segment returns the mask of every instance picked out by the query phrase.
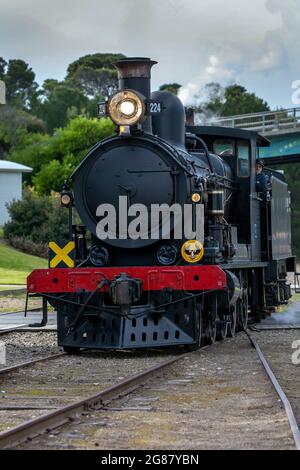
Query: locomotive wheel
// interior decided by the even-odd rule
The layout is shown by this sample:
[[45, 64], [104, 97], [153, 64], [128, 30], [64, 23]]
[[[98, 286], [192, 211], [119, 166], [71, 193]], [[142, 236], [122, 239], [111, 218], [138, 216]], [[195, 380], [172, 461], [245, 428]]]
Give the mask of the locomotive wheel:
[[209, 321], [207, 336], [208, 345], [209, 344], [213, 344], [216, 340], [217, 332], [217, 328], [216, 319], [210, 318]]
[[222, 315], [221, 314], [219, 320], [220, 318], [221, 324], [220, 322], [217, 326], [217, 339], [219, 340], [223, 340], [225, 339], [227, 335], [227, 331], [228, 329], [226, 320], [224, 319]]
[[194, 344], [189, 344], [184, 346], [185, 351], [193, 351], [197, 350], [202, 346], [203, 330], [203, 319], [201, 310], [197, 309], [196, 310], [197, 327], [196, 334], [196, 341], [198, 341]]
[[237, 329], [240, 330], [244, 330], [247, 328], [248, 318], [248, 295], [247, 288], [243, 288], [242, 294], [242, 298], [237, 301], [238, 316], [237, 325]]
[[203, 319], [201, 309], [199, 312], [198, 329], [198, 335], [197, 333], [198, 339], [198, 347], [199, 349], [202, 345], [203, 327]]
[[229, 321], [227, 323], [227, 333], [228, 337], [232, 337], [235, 335], [237, 320], [237, 305], [235, 304], [236, 305], [229, 307], [231, 308], [230, 312], [228, 316]]
[[216, 322], [218, 313], [218, 306], [217, 297], [215, 296], [209, 300], [209, 311], [207, 316], [206, 335], [206, 340], [207, 344], [212, 344], [216, 341], [217, 333], [217, 324]]
[[223, 313], [219, 312], [218, 311], [219, 309], [217, 308], [217, 315], [216, 317], [219, 321], [219, 323], [217, 323], [217, 332], [216, 336], [217, 340], [223, 340], [226, 338], [227, 334], [227, 324], [226, 317], [224, 317]]

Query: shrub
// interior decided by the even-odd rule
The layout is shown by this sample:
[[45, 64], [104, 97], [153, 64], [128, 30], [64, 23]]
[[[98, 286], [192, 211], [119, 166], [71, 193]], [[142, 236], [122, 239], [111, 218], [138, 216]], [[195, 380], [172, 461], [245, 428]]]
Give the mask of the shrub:
[[19, 250], [32, 255], [37, 256], [48, 259], [48, 245], [45, 243], [37, 243], [27, 238], [17, 237], [11, 237], [9, 240], [10, 245]]
[[53, 160], [47, 164], [43, 166], [37, 175], [33, 177], [33, 183], [38, 194], [41, 195], [45, 194], [49, 194], [53, 191], [60, 192], [62, 189], [64, 181], [68, 179], [74, 170], [75, 169], [74, 160], [71, 155], [65, 158], [63, 162], [57, 160]]
[[8, 211], [11, 219], [4, 227], [4, 235], [11, 243], [19, 244], [19, 248], [23, 244], [24, 249], [35, 249], [43, 251], [42, 247], [35, 247], [27, 242], [30, 241], [35, 244], [42, 245], [48, 244], [49, 241], [53, 240], [66, 242], [69, 238], [68, 227], [68, 211], [60, 205], [60, 201], [59, 197], [49, 196], [40, 197], [33, 191], [26, 189], [23, 194], [23, 199], [18, 201], [14, 201], [8, 205]]
[[[65, 161], [71, 162], [71, 166], [75, 168], [87, 153], [90, 148], [99, 141], [112, 134], [114, 126], [109, 119], [90, 119], [82, 116], [74, 119], [63, 129], [58, 129], [53, 136], [43, 135], [40, 134], [24, 137], [21, 145], [14, 149], [9, 155], [9, 159], [16, 162], [27, 165], [33, 168], [35, 177], [41, 171], [45, 165], [48, 166], [53, 160], [60, 162], [65, 166]], [[45, 194], [50, 194], [49, 188], [53, 189], [59, 185], [53, 175], [54, 179], [50, 180], [46, 186], [44, 183], [39, 183], [40, 188], [39, 191], [41, 194], [45, 187]], [[45, 179], [43, 174], [40, 179]], [[44, 171], [48, 172], [49, 168]]]

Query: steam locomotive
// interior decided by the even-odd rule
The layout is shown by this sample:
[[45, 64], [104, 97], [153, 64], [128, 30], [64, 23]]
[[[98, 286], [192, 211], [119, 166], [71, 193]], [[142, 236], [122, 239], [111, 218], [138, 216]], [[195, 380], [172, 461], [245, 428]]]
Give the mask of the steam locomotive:
[[[178, 97], [165, 91], [150, 92], [151, 67], [157, 63], [147, 58], [130, 58], [116, 62], [120, 89], [98, 106], [99, 116], [109, 116], [116, 125], [116, 134], [95, 144], [70, 178], [74, 190], [66, 183], [61, 194], [61, 203], [69, 210], [70, 240], [64, 247], [57, 240], [50, 243], [49, 269], [35, 270], [27, 277], [28, 294], [38, 293], [57, 310], [58, 342], [68, 352], [81, 348], [140, 348], [182, 345], [188, 348], [198, 348], [203, 342], [210, 343], [234, 334], [239, 329], [246, 328], [249, 316], [256, 322], [281, 303], [286, 303], [291, 295], [286, 272], [294, 271], [295, 263], [291, 248], [290, 195], [282, 173], [267, 168], [269, 186], [266, 193], [257, 193], [255, 169], [258, 147], [269, 146], [269, 141], [255, 132], [238, 129], [196, 125], [186, 122], [185, 110]], [[81, 220], [81, 224], [74, 224], [75, 209]]]

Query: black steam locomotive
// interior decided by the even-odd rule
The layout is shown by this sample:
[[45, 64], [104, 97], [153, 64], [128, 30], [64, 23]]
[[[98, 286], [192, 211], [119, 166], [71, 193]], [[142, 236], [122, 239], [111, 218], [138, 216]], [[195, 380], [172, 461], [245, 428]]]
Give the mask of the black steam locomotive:
[[[291, 251], [290, 196], [283, 175], [275, 170], [265, 170], [269, 178], [268, 191], [257, 193], [255, 169], [257, 148], [269, 145], [269, 141], [255, 132], [228, 128], [187, 125], [183, 104], [176, 96], [167, 92], [150, 92], [151, 67], [156, 63], [146, 58], [132, 58], [116, 62], [120, 90], [99, 106], [99, 115], [109, 115], [116, 125], [116, 134], [95, 144], [71, 177], [74, 191], [66, 184], [61, 194], [62, 204], [68, 208], [70, 216], [70, 242], [64, 247], [57, 241], [50, 243], [50, 269], [33, 271], [28, 278], [28, 293], [40, 293], [57, 310], [58, 326], [58, 343], [68, 351], [78, 348], [133, 348], [184, 345], [189, 348], [198, 348], [203, 340], [212, 343], [246, 327], [249, 315], [256, 321], [280, 304], [287, 302], [291, 295], [286, 273], [294, 270], [295, 261]], [[180, 225], [174, 211], [187, 208], [189, 229]], [[74, 225], [74, 208], [78, 213], [83, 225]], [[109, 208], [116, 211], [108, 218]], [[151, 210], [156, 209], [155, 223]]]

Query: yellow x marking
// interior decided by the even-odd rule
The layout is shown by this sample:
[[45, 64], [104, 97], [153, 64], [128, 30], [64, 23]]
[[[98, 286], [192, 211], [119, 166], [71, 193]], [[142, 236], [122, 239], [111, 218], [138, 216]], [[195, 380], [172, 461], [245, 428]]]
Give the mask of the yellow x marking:
[[75, 243], [74, 241], [70, 241], [62, 248], [61, 248], [54, 242], [49, 242], [49, 247], [56, 255], [50, 262], [50, 268], [54, 268], [61, 262], [65, 263], [69, 268], [74, 267], [74, 260], [72, 260], [70, 256], [68, 256], [71, 251], [75, 248]]

